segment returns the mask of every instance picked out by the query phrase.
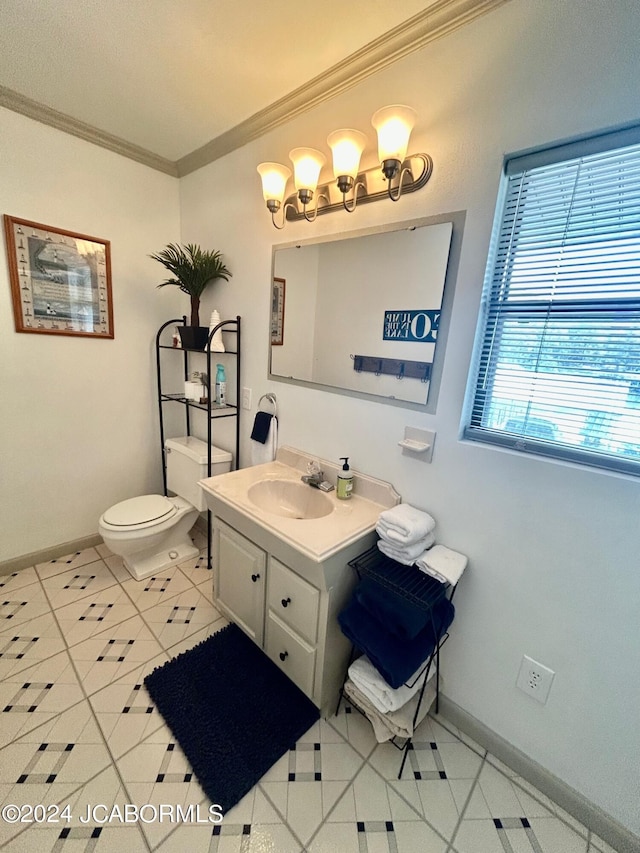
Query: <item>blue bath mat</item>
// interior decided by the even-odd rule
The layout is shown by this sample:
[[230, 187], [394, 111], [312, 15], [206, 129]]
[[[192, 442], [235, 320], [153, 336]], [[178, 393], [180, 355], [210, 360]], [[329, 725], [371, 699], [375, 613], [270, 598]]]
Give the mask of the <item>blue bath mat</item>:
[[245, 795], [281, 756], [285, 754], [319, 717], [319, 710], [236, 625], [230, 624], [198, 645], [156, 669], [146, 677], [144, 683], [158, 709], [186, 756], [201, 786], [213, 804], [219, 804], [224, 814]]

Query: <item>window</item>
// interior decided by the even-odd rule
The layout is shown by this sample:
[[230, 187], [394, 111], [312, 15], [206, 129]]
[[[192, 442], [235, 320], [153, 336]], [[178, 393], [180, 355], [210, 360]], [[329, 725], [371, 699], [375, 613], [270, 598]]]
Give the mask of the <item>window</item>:
[[640, 475], [640, 127], [507, 160], [484, 293], [464, 437]]

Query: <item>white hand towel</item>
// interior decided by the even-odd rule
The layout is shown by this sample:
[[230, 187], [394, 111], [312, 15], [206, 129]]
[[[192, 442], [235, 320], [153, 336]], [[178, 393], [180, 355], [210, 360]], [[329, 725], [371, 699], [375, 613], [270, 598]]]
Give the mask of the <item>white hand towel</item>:
[[[414, 733], [414, 725], [413, 721], [420, 696], [415, 695], [406, 705], [396, 711], [382, 714], [357, 687], [351, 680], [347, 679], [344, 686], [344, 692], [350, 702], [361, 710], [368, 718], [373, 728], [376, 739], [379, 743], [383, 743], [395, 737], [405, 738], [412, 737]], [[430, 681], [425, 690], [416, 721], [416, 727], [425, 717], [432, 705], [436, 697], [436, 688], [435, 681]]]
[[[348, 671], [349, 676], [356, 686], [372, 703], [382, 713], [397, 710], [406, 704], [420, 689], [425, 680], [426, 671], [420, 674], [426, 662], [407, 681], [411, 687], [404, 685], [396, 689], [390, 687], [367, 657], [363, 656], [352, 663]], [[431, 663], [427, 682], [431, 679], [435, 672], [435, 662]]]
[[404, 547], [391, 543], [385, 539], [379, 539], [377, 545], [380, 551], [384, 554], [397, 562], [407, 565], [413, 565], [417, 558], [421, 557], [425, 551], [433, 545], [435, 541], [435, 536], [431, 533], [413, 545], [408, 545]]
[[250, 439], [251, 461], [251, 465], [256, 465], [274, 461], [277, 447], [277, 419], [274, 415], [270, 421], [269, 429], [265, 443], [254, 439]]
[[435, 527], [436, 523], [432, 516], [408, 504], [400, 504], [381, 513], [378, 520], [377, 529], [381, 536], [401, 545], [413, 544], [429, 534]]
[[454, 585], [458, 582], [466, 567], [468, 560], [466, 556], [441, 545], [435, 545], [416, 560], [416, 565], [420, 570], [442, 582]]

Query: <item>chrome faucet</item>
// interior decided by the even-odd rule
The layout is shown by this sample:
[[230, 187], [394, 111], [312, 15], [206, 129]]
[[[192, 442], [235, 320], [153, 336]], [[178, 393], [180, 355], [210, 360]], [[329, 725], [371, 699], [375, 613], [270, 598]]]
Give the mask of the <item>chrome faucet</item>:
[[326, 492], [333, 490], [333, 486], [329, 482], [325, 480], [323, 471], [320, 468], [318, 461], [310, 461], [307, 466], [307, 474], [301, 477], [302, 482]]

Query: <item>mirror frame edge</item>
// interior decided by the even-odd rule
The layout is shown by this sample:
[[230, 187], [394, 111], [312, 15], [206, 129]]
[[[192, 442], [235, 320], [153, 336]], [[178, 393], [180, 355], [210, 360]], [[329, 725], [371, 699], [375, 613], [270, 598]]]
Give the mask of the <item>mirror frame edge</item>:
[[401, 221], [344, 232], [320, 235], [300, 240], [289, 241], [272, 245], [270, 288], [275, 274], [275, 254], [277, 250], [306, 245], [315, 245], [327, 242], [335, 242], [336, 238], [345, 239], [451, 222], [452, 232], [441, 307], [441, 317], [430, 382], [427, 402], [422, 404], [374, 394], [276, 374], [271, 372], [271, 324], [268, 322], [268, 349], [267, 376], [268, 380], [322, 391], [435, 415], [440, 390], [444, 361], [461, 253], [462, 240], [466, 218], [466, 210], [459, 210], [436, 215]]

